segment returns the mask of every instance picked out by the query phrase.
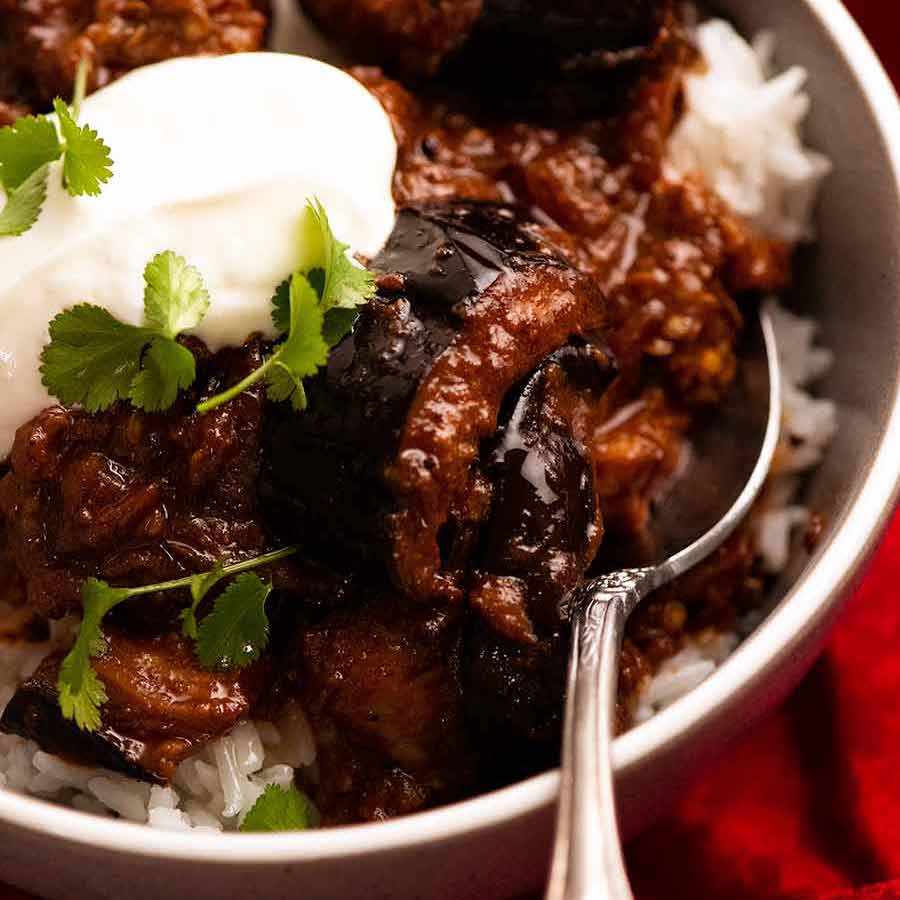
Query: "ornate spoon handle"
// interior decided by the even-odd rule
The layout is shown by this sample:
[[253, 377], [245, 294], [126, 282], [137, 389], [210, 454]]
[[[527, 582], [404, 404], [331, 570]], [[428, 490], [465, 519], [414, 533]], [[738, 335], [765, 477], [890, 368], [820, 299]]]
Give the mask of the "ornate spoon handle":
[[659, 584], [660, 574], [655, 568], [618, 571], [590, 583], [572, 599], [573, 645], [569, 669], [556, 840], [546, 900], [633, 900], [621, 850], [610, 757], [615, 717], [619, 653], [628, 616], [639, 602]]

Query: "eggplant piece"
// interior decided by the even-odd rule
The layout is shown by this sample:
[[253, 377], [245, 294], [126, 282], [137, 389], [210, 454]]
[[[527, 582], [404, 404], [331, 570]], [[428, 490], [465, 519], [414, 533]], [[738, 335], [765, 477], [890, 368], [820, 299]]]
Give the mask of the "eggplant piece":
[[442, 84], [464, 89], [468, 98], [476, 98], [494, 115], [527, 113], [553, 119], [617, 112], [647, 63], [659, 58], [672, 35], [673, 0], [436, 0], [303, 0], [303, 6], [324, 30], [348, 47], [356, 60], [383, 66], [403, 76], [435, 78]]
[[407, 298], [380, 296], [364, 308], [352, 333], [331, 353], [325, 373], [307, 384], [308, 409], [298, 416], [287, 405], [271, 406], [264, 429], [264, 461], [259, 480], [259, 496], [264, 512], [277, 531], [318, 550], [318, 554], [339, 564], [349, 554], [358, 559], [384, 558], [389, 544], [385, 518], [394, 504], [381, 476], [386, 460], [393, 454], [410, 400], [433, 361], [451, 342], [454, 332], [448, 320], [425, 309], [417, 313]]
[[603, 393], [618, 374], [613, 357], [604, 347], [585, 344], [565, 347], [551, 355], [526, 381], [499, 436], [487, 472], [494, 484], [494, 504], [485, 532], [483, 557], [470, 589], [469, 604], [480, 616], [466, 633], [460, 668], [469, 727], [487, 762], [489, 779], [494, 779], [490, 761], [494, 758], [503, 777], [529, 774], [555, 762], [558, 747], [568, 648], [567, 630], [559, 606], [569, 590], [578, 584], [596, 554], [603, 533], [591, 459], [574, 437], [564, 409], [559, 409], [557, 389], [564, 380], [579, 389]]
[[447, 204], [434, 203], [407, 207], [399, 212], [394, 230], [372, 266], [379, 272], [402, 274], [404, 286], [417, 305], [434, 305], [451, 312], [456, 305], [487, 290], [502, 274], [530, 263], [563, 269], [567, 268], [566, 264], [543, 249], [523, 225], [520, 210], [513, 206], [467, 201], [458, 201]]
[[474, 94], [487, 110], [557, 120], [616, 114], [625, 107], [632, 88], [648, 65], [661, 56], [672, 35], [672, 0], [485, 0], [483, 11], [462, 48], [446, 60], [441, 78]]
[[602, 518], [595, 488], [592, 462], [585, 448], [576, 441], [564, 411], [557, 408], [555, 389], [567, 380], [581, 389], [604, 393], [618, 373], [610, 351], [591, 344], [565, 347], [551, 355], [526, 382], [500, 435], [487, 473], [494, 484], [494, 502], [491, 517], [486, 527], [484, 560], [475, 576], [468, 600], [502, 634], [521, 643], [536, 643], [535, 626], [540, 633], [552, 633], [560, 624], [559, 604], [568, 591], [578, 583], [595, 556], [603, 535]]
[[551, 50], [561, 58], [639, 52], [653, 42], [666, 21], [671, 5], [667, 0], [484, 0], [482, 14], [475, 25], [475, 31], [495, 32], [497, 36], [512, 36], [517, 40], [528, 40]]
[[515, 384], [571, 338], [600, 328], [605, 318], [605, 302], [594, 282], [544, 250], [521, 223], [517, 209], [501, 205], [457, 202], [410, 207], [400, 212], [394, 233], [373, 266], [384, 273], [379, 295], [363, 312], [354, 331], [333, 352], [326, 370], [307, 385], [308, 409], [299, 415], [283, 406], [269, 410], [259, 493], [270, 524], [287, 539], [304, 541], [346, 567], [348, 557], [385, 561], [396, 583], [411, 597], [461, 596], [457, 577], [445, 571], [441, 543], [455, 509], [465, 505], [482, 441], [493, 436], [504, 397]]
[[364, 63], [387, 65], [408, 74], [432, 76], [439, 70], [446, 57], [451, 54], [465, 41], [472, 26], [482, 12], [483, 0], [351, 0], [299, 0], [304, 12], [329, 36], [350, 52], [353, 59]]
[[74, 723], [64, 718], [59, 708], [56, 685], [62, 657], [58, 654], [45, 660], [34, 675], [18, 689], [0, 719], [0, 730], [32, 739], [45, 750], [87, 765], [103, 767], [145, 781], [164, 785], [172, 778], [179, 763], [246, 717], [262, 695], [268, 681], [268, 666], [260, 662], [238, 672], [210, 672], [199, 666], [190, 643], [176, 633], [147, 637], [135, 637], [107, 628], [107, 651], [92, 662], [109, 696], [102, 710], [102, 725], [95, 733], [82, 732]]
[[517, 259], [540, 258], [534, 241], [523, 232], [511, 210], [494, 205], [458, 204], [401, 209], [388, 243], [372, 265], [374, 270], [402, 277], [403, 293], [382, 289], [373, 302], [363, 309], [352, 333], [332, 351], [325, 373], [307, 384], [308, 409], [299, 417], [284, 405], [271, 408], [265, 427], [266, 453], [258, 491], [271, 521], [292, 538], [317, 546], [322, 554], [343, 557], [348, 550], [360, 558], [385, 558], [390, 552], [386, 518], [394, 504], [381, 475], [397, 447], [408, 409], [419, 386], [438, 357], [452, 344], [461, 323], [453, 308], [488, 288]]

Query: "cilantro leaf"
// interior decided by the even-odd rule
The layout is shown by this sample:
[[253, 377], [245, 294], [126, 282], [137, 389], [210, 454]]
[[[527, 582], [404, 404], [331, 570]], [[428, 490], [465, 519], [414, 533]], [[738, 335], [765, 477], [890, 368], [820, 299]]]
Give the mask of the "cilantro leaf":
[[11, 193], [18, 188], [33, 174], [61, 156], [63, 150], [56, 129], [51, 121], [45, 117], [26, 116], [13, 124], [0, 129], [0, 184], [7, 193]]
[[[287, 278], [279, 284], [272, 299], [272, 308], [271, 315], [274, 326], [279, 333], [284, 334], [290, 330], [290, 292], [291, 278]], [[316, 292], [317, 296], [321, 302], [325, 285], [325, 271], [321, 268], [314, 268], [307, 272], [303, 273]], [[329, 310], [326, 314], [326, 328], [329, 317], [334, 314], [340, 317], [342, 310]]]
[[197, 374], [194, 354], [174, 340], [182, 329], [197, 326], [210, 306], [209, 296], [199, 272], [170, 250], [155, 256], [145, 268], [144, 326], [135, 326], [120, 322], [102, 307], [84, 303], [58, 314], [49, 325], [50, 343], [43, 348], [41, 370], [43, 383], [63, 404], [81, 403], [91, 413], [107, 408], [120, 399], [129, 399], [135, 407], [151, 411], [167, 410], [175, 401], [179, 391], [191, 387]]
[[329, 348], [333, 348], [348, 334], [352, 331], [356, 321], [359, 317], [358, 309], [332, 308], [326, 312], [323, 323], [322, 336]]
[[292, 278], [290, 286], [290, 328], [288, 338], [280, 347], [273, 358], [273, 365], [268, 374], [268, 396], [275, 401], [293, 399], [296, 408], [304, 409], [306, 405], [305, 394], [302, 390], [302, 379], [312, 375], [327, 361], [329, 347], [322, 336], [324, 317], [315, 290], [306, 278], [298, 274]]
[[87, 125], [79, 126], [68, 107], [61, 99], [57, 98], [53, 104], [65, 144], [63, 171], [65, 188], [71, 196], [98, 196], [101, 192], [102, 186], [112, 178], [112, 161], [109, 149], [97, 132]]
[[310, 277], [315, 269], [322, 269], [324, 273], [324, 285], [319, 292], [324, 312], [334, 308], [353, 309], [363, 304], [373, 296], [375, 291], [374, 278], [370, 272], [354, 263], [346, 254], [350, 246], [339, 241], [333, 234], [325, 209], [316, 198], [308, 202], [301, 225], [301, 257], [299, 269]]
[[140, 371], [134, 376], [129, 389], [128, 398], [135, 407], [148, 411], [162, 411], [172, 406], [177, 398], [178, 392], [188, 388], [193, 384], [196, 376], [196, 364], [194, 356], [189, 350], [168, 337], [153, 338], [142, 358]]
[[30, 229], [38, 219], [46, 197], [50, 164], [63, 156], [63, 184], [72, 196], [97, 195], [112, 175], [112, 163], [108, 148], [96, 132], [86, 126], [79, 126], [76, 120], [86, 87], [88, 63], [84, 59], [79, 63], [72, 111], [61, 99], [53, 101], [59, 126], [46, 116], [26, 116], [13, 124], [0, 129], [0, 185], [6, 195], [6, 203], [0, 214], [0, 237], [21, 235]]
[[199, 605], [213, 587], [226, 577], [224, 562], [220, 559], [211, 571], [196, 576], [191, 580], [190, 587], [192, 601], [191, 605], [183, 610], [179, 617], [182, 623], [182, 633], [187, 637], [197, 640], [199, 632], [196, 617], [196, 611]]
[[301, 379], [295, 375], [288, 367], [281, 364], [278, 360], [274, 360], [272, 366], [266, 373], [267, 383], [267, 397], [274, 402], [280, 402], [290, 400], [294, 410], [301, 411], [307, 408], [308, 403], [306, 393]]
[[143, 349], [154, 336], [146, 329], [120, 322], [101, 306], [83, 303], [57, 315], [49, 324], [50, 342], [41, 353], [42, 382], [53, 395], [66, 405], [81, 404], [90, 412], [97, 412], [128, 396], [133, 382], [139, 371]]
[[107, 583], [91, 577], [85, 583], [82, 589], [83, 618], [76, 641], [61, 664], [57, 684], [59, 704], [64, 717], [74, 721], [79, 728], [85, 731], [94, 731], [101, 725], [100, 708], [107, 699], [105, 687], [90, 665], [90, 659], [103, 652], [104, 644], [101, 628], [101, 620], [111, 609], [131, 595], [128, 588], [111, 588]]
[[227, 615], [222, 614], [219, 626], [210, 625], [217, 655], [217, 665], [245, 665], [258, 657], [268, 642], [268, 621], [263, 608], [271, 588], [254, 575], [240, 573], [284, 559], [297, 552], [298, 547], [288, 547], [250, 559], [228, 565], [219, 562], [211, 571], [166, 582], [130, 588], [115, 588], [96, 578], [88, 578], [82, 588], [83, 617], [76, 640], [61, 665], [57, 683], [59, 706], [64, 717], [73, 721], [84, 731], [95, 731], [101, 724], [100, 709], [107, 699], [105, 687], [91, 666], [91, 659], [101, 654], [105, 647], [101, 626], [102, 620], [109, 611], [125, 600], [133, 597], [177, 589], [190, 589], [193, 603], [181, 615], [183, 632], [188, 638], [202, 638], [204, 627], [213, 614], [207, 617], [199, 630], [194, 619], [196, 608], [209, 591], [225, 577], [238, 575], [234, 583], [221, 595], [215, 606], [230, 594], [224, 605]]
[[321, 267], [314, 267], [304, 273], [316, 292], [320, 300], [323, 298], [326, 286], [326, 280], [327, 274], [325, 269]]
[[[318, 295], [307, 279], [299, 272], [292, 277], [287, 291], [289, 304], [288, 337], [262, 365], [236, 385], [197, 405], [198, 412], [205, 413], [228, 402], [261, 380], [266, 379], [268, 397], [274, 401], [291, 400], [296, 410], [306, 408], [306, 399], [302, 383], [303, 378], [313, 375], [327, 360], [329, 348], [322, 335], [324, 318]], [[281, 321], [284, 317], [283, 304], [284, 289], [280, 288], [273, 299], [273, 320]]]
[[298, 263], [298, 271], [309, 272], [316, 268], [326, 273], [320, 294], [324, 295], [327, 284], [327, 271], [332, 257], [333, 247], [336, 242], [330, 230], [330, 224], [321, 202], [315, 197], [307, 200], [300, 223], [300, 257]]
[[308, 798], [293, 786], [287, 789], [274, 785], [268, 785], [263, 793], [246, 815], [240, 827], [241, 832], [274, 832], [304, 830], [312, 826], [315, 813], [311, 803]]
[[7, 193], [6, 203], [0, 213], [0, 237], [21, 235], [30, 229], [38, 219], [46, 198], [49, 175], [49, 167], [45, 165], [36, 170], [14, 190]]
[[[353, 328], [359, 314], [357, 309], [331, 308], [325, 313], [322, 334], [323, 338], [330, 348], [336, 346]], [[290, 329], [290, 289], [291, 279], [286, 279], [278, 287], [272, 299], [272, 309], [271, 314], [274, 327], [280, 334], [286, 334]], [[306, 274], [306, 278], [313, 287], [321, 301], [324, 285], [325, 274], [323, 269], [315, 268]]]
[[190, 591], [194, 607], [202, 601], [213, 587], [220, 582], [223, 578], [227, 577], [227, 569], [223, 560], [218, 560], [212, 570], [193, 577], [190, 584]]
[[287, 278], [279, 284], [272, 298], [272, 305], [271, 316], [274, 327], [281, 334], [286, 334], [290, 329], [290, 294], [291, 278]]
[[197, 643], [197, 655], [203, 666], [212, 669], [244, 668], [258, 658], [267, 645], [269, 636], [269, 622], [265, 612], [265, 604], [273, 585], [265, 583], [254, 573], [245, 573], [236, 578], [216, 600], [211, 613], [205, 617], [200, 625]]
[[296, 410], [306, 409], [307, 402], [302, 380], [312, 375], [327, 362], [328, 351], [353, 329], [359, 310], [375, 293], [374, 275], [350, 261], [346, 254], [348, 247], [333, 235], [325, 210], [316, 199], [307, 202], [301, 222], [301, 265], [291, 278], [278, 286], [272, 299], [271, 317], [275, 328], [288, 337], [261, 367], [230, 388], [200, 403], [196, 409], [202, 414], [226, 403], [265, 378], [268, 398], [274, 401], [290, 400]]
[[326, 308], [353, 309], [363, 304], [373, 297], [375, 293], [375, 284], [374, 277], [371, 272], [350, 261], [347, 257], [341, 254], [331, 275], [326, 294]]
[[174, 338], [182, 332], [195, 327], [203, 320], [210, 306], [210, 297], [200, 272], [172, 251], [165, 251], [156, 255], [145, 268], [144, 318], [146, 326], [169, 338]]

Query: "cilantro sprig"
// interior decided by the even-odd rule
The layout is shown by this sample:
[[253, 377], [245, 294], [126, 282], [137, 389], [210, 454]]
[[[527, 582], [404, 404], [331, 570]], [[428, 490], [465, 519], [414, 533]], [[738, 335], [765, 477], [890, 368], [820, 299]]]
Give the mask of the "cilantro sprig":
[[306, 397], [302, 382], [304, 378], [314, 374], [327, 360], [329, 348], [322, 336], [324, 317], [316, 291], [305, 276], [298, 272], [291, 278], [288, 290], [290, 315], [288, 336], [260, 366], [235, 385], [199, 404], [196, 410], [202, 414], [222, 406], [264, 379], [267, 384], [267, 397], [276, 401], [291, 399], [295, 409], [301, 410], [306, 407]]
[[[243, 668], [258, 658], [268, 643], [269, 625], [264, 606], [272, 587], [250, 571], [286, 558], [297, 552], [297, 546], [283, 549], [230, 565], [219, 564], [211, 571], [170, 581], [131, 588], [113, 587], [99, 579], [89, 577], [81, 590], [83, 617], [76, 640], [61, 665], [57, 683], [59, 705], [64, 717], [75, 722], [80, 729], [91, 733], [101, 726], [101, 707], [108, 699], [103, 683], [92, 667], [91, 660], [105, 652], [105, 642], [102, 632], [102, 621], [109, 612], [124, 601], [142, 595], [181, 589], [190, 589], [192, 602], [182, 615], [182, 631], [195, 640], [198, 659], [205, 668]], [[196, 619], [197, 606], [222, 579], [238, 576], [215, 601], [211, 611], [198, 626]]]
[[[171, 250], [159, 253], [146, 265], [143, 324], [136, 326], [121, 322], [102, 307], [85, 301], [60, 313], [49, 323], [50, 342], [40, 354], [43, 385], [65, 405], [80, 404], [90, 412], [98, 412], [121, 400], [129, 400], [136, 408], [159, 412], [172, 406], [181, 390], [187, 390], [197, 378], [194, 356], [176, 338], [201, 323], [210, 308], [210, 297], [200, 272]], [[303, 381], [327, 362], [328, 353], [352, 328], [360, 308], [375, 292], [373, 274], [351, 262], [345, 254], [349, 247], [335, 238], [324, 209], [317, 200], [308, 202], [301, 227], [304, 237], [300, 256], [303, 267], [278, 287], [272, 299], [271, 317], [282, 336], [271, 355], [255, 370], [237, 384], [198, 405], [201, 415], [226, 403], [259, 382], [265, 382], [268, 397], [275, 401], [290, 401], [298, 411], [307, 407]], [[22, 203], [29, 195], [24, 182], [21, 187]], [[35, 184], [38, 194], [47, 185]]]
[[268, 398], [275, 401], [290, 401], [295, 409], [304, 410], [307, 404], [303, 381], [326, 363], [329, 350], [351, 330], [359, 308], [373, 296], [375, 291], [374, 277], [369, 271], [353, 263], [345, 254], [349, 248], [334, 236], [326, 213], [318, 199], [308, 202], [302, 223], [300, 266], [290, 279], [280, 285], [272, 298], [272, 320], [277, 330], [285, 336], [273, 353], [263, 364], [235, 385], [197, 405], [198, 412], [205, 413], [228, 402], [257, 383], [266, 382]]
[[71, 196], [97, 196], [112, 176], [113, 164], [109, 149], [97, 132], [86, 125], [79, 125], [78, 119], [86, 88], [87, 62], [82, 59], [77, 71], [73, 101], [71, 107], [58, 97], [52, 102], [58, 125], [46, 116], [27, 116], [0, 130], [0, 184], [6, 196], [6, 204], [0, 212], [0, 237], [21, 235], [30, 229], [38, 219], [46, 198], [51, 163], [63, 159], [63, 185]]
[[57, 315], [49, 324], [50, 342], [41, 353], [42, 384], [65, 405], [80, 404], [90, 412], [97, 412], [122, 399], [129, 399], [134, 406], [149, 411], [165, 410], [174, 403], [179, 390], [189, 388], [197, 377], [194, 355], [175, 340], [180, 333], [199, 324], [209, 308], [210, 298], [199, 272], [173, 251], [164, 251], [153, 258], [144, 270], [144, 323], [139, 327], [118, 321], [105, 308], [89, 303], [82, 303]]
[[285, 789], [275, 785], [268, 785], [262, 794], [246, 815], [240, 827], [241, 832], [275, 832], [303, 830], [312, 826], [317, 818], [315, 810], [308, 798], [294, 786]]

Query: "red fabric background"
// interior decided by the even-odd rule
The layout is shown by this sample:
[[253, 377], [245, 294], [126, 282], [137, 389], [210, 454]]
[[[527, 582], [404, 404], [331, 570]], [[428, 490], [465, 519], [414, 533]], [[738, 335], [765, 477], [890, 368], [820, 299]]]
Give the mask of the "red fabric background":
[[[900, 629], [900, 520], [898, 516], [860, 591], [840, 623], [825, 655], [785, 706], [745, 738], [728, 749], [681, 800], [671, 817], [630, 845], [628, 853], [637, 900], [791, 900], [810, 897], [825, 900], [900, 900]], [[900, 19], [896, 0], [844, 0], [878, 50], [896, 82], [900, 84]], [[0, 884], [0, 900], [30, 900], [24, 894]]]

